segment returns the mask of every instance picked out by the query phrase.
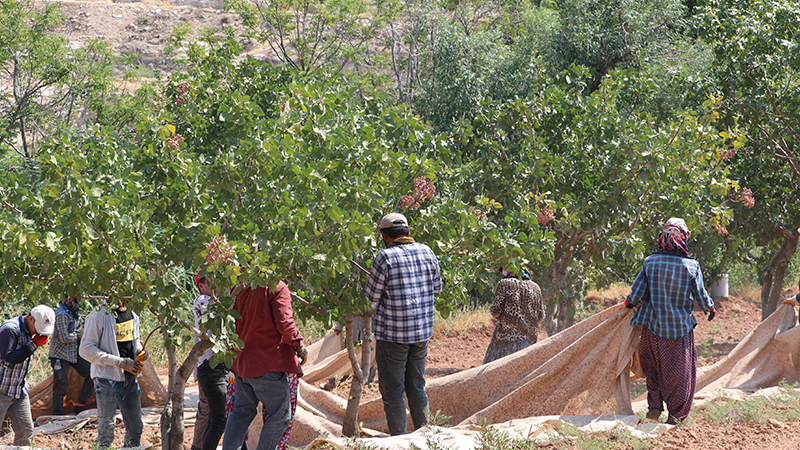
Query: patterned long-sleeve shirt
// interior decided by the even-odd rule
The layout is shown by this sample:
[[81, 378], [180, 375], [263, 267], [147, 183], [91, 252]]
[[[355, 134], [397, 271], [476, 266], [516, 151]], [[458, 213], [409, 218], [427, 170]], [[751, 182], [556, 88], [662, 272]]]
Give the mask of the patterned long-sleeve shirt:
[[520, 281], [515, 278], [505, 278], [499, 282], [490, 311], [496, 322], [495, 330], [492, 339], [493, 343], [501, 345], [523, 340], [527, 340], [530, 344], [536, 342], [539, 322], [544, 318], [543, 300], [539, 286], [531, 280]]
[[434, 313], [434, 296], [442, 291], [442, 283], [438, 261], [434, 253], [428, 246], [418, 243], [395, 245], [376, 254], [365, 288], [366, 297], [376, 311], [373, 317], [375, 339], [398, 343], [417, 343], [429, 340], [432, 334]]
[[632, 290], [626, 301], [634, 305], [642, 304], [632, 317], [631, 325], [644, 325], [659, 337], [667, 339], [676, 339], [684, 337], [698, 324], [692, 312], [695, 300], [704, 312], [708, 313], [715, 304], [704, 287], [702, 274], [698, 261], [676, 252], [662, 251], [653, 254], [646, 258], [642, 269], [633, 283]]
[[0, 391], [11, 397], [20, 398], [27, 392], [27, 375], [31, 356], [38, 347], [32, 338], [22, 316], [5, 321], [0, 328]]
[[73, 363], [77, 362], [79, 339], [79, 333], [76, 328], [79, 317], [71, 314], [63, 304], [60, 304], [56, 312], [56, 319], [53, 333], [50, 339], [49, 358], [58, 358]]
[[[207, 311], [212, 300], [210, 296], [205, 294], [200, 294], [194, 299], [193, 312], [195, 327], [199, 330], [201, 326], [202, 317]], [[213, 356], [213, 349], [209, 348], [199, 357], [195, 369]], [[200, 336], [195, 336], [195, 343], [200, 342]]]

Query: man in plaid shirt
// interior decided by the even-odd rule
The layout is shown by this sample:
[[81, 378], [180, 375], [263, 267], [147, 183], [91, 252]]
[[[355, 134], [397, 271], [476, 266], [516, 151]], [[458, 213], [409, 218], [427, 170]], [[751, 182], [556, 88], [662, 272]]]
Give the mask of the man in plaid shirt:
[[30, 438], [33, 432], [33, 424], [28, 393], [27, 374], [31, 357], [36, 349], [45, 345], [54, 328], [55, 312], [48, 306], [40, 305], [33, 308], [29, 314], [25, 314], [6, 321], [0, 327], [0, 417], [9, 416], [14, 434], [13, 446], [31, 446]]
[[407, 219], [402, 214], [389, 214], [380, 219], [379, 228], [387, 248], [375, 255], [364, 293], [375, 311], [373, 318], [379, 383], [389, 430], [392, 435], [406, 434], [407, 430], [407, 420], [404, 393], [407, 397], [413, 424], [416, 430], [428, 423], [425, 414], [428, 406], [424, 375], [428, 342], [432, 334], [434, 311], [434, 296], [441, 292], [442, 285], [438, 261], [432, 250], [428, 246], [415, 242], [409, 235]]
[[87, 409], [86, 404], [94, 394], [94, 385], [90, 375], [91, 364], [77, 354], [82, 332], [80, 325], [79, 300], [76, 295], [64, 299], [58, 306], [56, 313], [55, 327], [50, 344], [49, 357], [53, 373], [53, 395], [51, 415], [60, 415], [64, 414], [64, 399], [69, 389], [69, 370], [71, 365], [80, 376], [85, 378], [73, 412], [77, 414]]

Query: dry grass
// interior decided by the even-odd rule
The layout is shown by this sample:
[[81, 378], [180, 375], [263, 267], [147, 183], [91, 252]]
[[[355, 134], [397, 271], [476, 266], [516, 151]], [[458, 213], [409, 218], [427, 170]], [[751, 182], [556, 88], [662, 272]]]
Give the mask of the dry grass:
[[745, 286], [742, 286], [730, 292], [730, 295], [740, 298], [748, 302], [756, 305], [761, 306], [761, 287], [757, 285], [749, 285]]
[[631, 290], [631, 287], [627, 285], [614, 285], [601, 291], [595, 290], [589, 290], [586, 295], [586, 302], [597, 303], [609, 300], [622, 299], [626, 298], [629, 294]]
[[445, 319], [437, 312], [434, 322], [434, 333], [448, 334], [452, 332], [462, 333], [473, 329], [491, 325], [492, 319], [488, 305], [474, 309], [468, 308], [455, 310]]

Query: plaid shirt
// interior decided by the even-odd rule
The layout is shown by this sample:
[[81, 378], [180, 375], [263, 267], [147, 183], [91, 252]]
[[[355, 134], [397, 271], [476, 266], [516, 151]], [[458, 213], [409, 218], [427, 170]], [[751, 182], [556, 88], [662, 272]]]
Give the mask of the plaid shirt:
[[77, 362], [79, 339], [79, 333], [75, 331], [79, 317], [72, 315], [62, 303], [59, 306], [56, 312], [56, 319], [53, 333], [50, 340], [49, 358], [55, 358], [67, 361], [73, 364]]
[[676, 252], [662, 251], [653, 254], [645, 259], [643, 268], [635, 280], [626, 302], [636, 305], [642, 303], [632, 318], [631, 325], [644, 325], [659, 337], [667, 339], [676, 339], [684, 337], [698, 324], [692, 312], [694, 300], [706, 314], [714, 306], [713, 301], [704, 288], [702, 275], [699, 264], [693, 259]]
[[429, 340], [432, 334], [434, 311], [434, 295], [441, 293], [442, 285], [438, 261], [434, 253], [428, 246], [418, 243], [410, 243], [392, 246], [383, 250], [374, 258], [372, 268], [365, 287], [365, 295], [376, 311], [373, 319], [375, 338], [395, 343], [417, 343]]
[[0, 328], [0, 391], [11, 397], [20, 398], [27, 393], [27, 384], [26, 379], [31, 356], [38, 346], [34, 343], [22, 316], [5, 321]]

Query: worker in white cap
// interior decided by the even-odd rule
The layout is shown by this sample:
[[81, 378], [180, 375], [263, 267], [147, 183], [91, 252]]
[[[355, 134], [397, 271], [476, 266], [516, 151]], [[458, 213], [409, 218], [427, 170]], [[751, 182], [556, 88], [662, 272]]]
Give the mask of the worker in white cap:
[[0, 328], [0, 417], [9, 416], [14, 434], [13, 446], [31, 446], [30, 438], [33, 432], [33, 424], [28, 393], [27, 375], [31, 357], [36, 350], [46, 344], [49, 336], [53, 333], [55, 321], [55, 313], [53, 309], [44, 305], [40, 305], [33, 308], [29, 314], [24, 314], [4, 322]]

